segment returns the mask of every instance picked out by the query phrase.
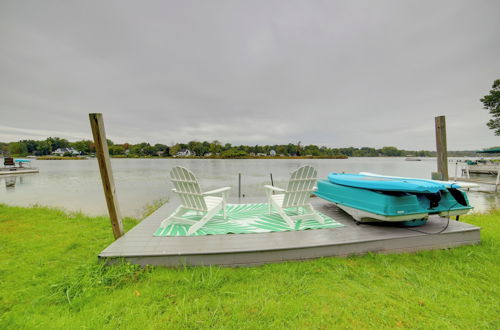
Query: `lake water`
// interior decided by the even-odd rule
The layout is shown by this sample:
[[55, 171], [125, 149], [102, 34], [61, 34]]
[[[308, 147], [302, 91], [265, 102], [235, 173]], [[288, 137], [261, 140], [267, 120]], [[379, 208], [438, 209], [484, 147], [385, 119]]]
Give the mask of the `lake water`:
[[[270, 173], [272, 173], [275, 185], [282, 186], [286, 183], [290, 172], [299, 166], [309, 164], [317, 168], [319, 178], [325, 178], [329, 172], [347, 172], [354, 173], [365, 171], [388, 175], [423, 178], [430, 178], [431, 172], [436, 170], [436, 160], [431, 158], [420, 161], [406, 161], [402, 158], [351, 158], [343, 160], [328, 159], [324, 160], [289, 159], [279, 160], [255, 160], [251, 159], [237, 160], [187, 159], [115, 159], [111, 160], [120, 207], [123, 215], [138, 217], [142, 215], [147, 204], [170, 196], [172, 187], [168, 175], [171, 168], [177, 164], [190, 169], [196, 174], [204, 190], [208, 190], [226, 186], [232, 186], [231, 195], [238, 196], [238, 173], [242, 173], [242, 194], [249, 197], [265, 197], [263, 185], [270, 184]], [[12, 176], [0, 176], [0, 203], [25, 206], [36, 204], [53, 206], [95, 215], [107, 214], [105, 202], [97, 162], [94, 158], [87, 160], [68, 160], [62, 161], [54, 160], [32, 161], [32, 165], [39, 168], [41, 173]], [[500, 206], [500, 194], [474, 192], [470, 191], [467, 196], [476, 211], [485, 211]], [[453, 175], [455, 165], [450, 163], [450, 174]]]

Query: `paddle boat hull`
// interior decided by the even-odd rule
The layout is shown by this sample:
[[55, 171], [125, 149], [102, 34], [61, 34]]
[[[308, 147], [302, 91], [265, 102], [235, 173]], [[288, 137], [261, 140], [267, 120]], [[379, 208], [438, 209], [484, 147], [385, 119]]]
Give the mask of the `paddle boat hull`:
[[373, 190], [369, 189], [338, 184], [327, 180], [320, 180], [317, 184], [317, 189], [315, 195], [328, 201], [332, 202], [352, 216], [357, 222], [404, 222], [404, 225], [412, 226], [423, 224], [431, 214], [437, 214], [441, 216], [458, 216], [466, 213], [472, 208], [469, 204], [466, 194], [464, 192], [454, 188], [444, 188], [437, 193], [428, 193], [397, 191], [393, 190], [389, 191]]

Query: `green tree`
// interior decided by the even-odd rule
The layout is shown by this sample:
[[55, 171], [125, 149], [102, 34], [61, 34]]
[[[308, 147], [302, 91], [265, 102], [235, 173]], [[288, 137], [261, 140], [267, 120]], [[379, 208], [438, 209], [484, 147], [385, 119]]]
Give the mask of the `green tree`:
[[38, 141], [35, 153], [36, 156], [48, 155], [50, 154], [52, 150], [50, 142], [46, 140], [42, 141]]
[[243, 151], [233, 147], [222, 152], [221, 156], [225, 158], [237, 158], [247, 156], [247, 153]]
[[92, 142], [91, 140], [80, 140], [82, 141], [78, 141], [71, 143], [71, 146], [76, 150], [82, 153], [82, 154], [86, 154], [90, 153]]
[[7, 154], [9, 149], [9, 145], [8, 143], [0, 142], [0, 154], [6, 155]]
[[29, 154], [32, 154], [36, 152], [37, 148], [38, 142], [34, 140], [23, 140], [19, 142], [21, 142], [25, 144], [27, 148]]
[[205, 147], [202, 142], [196, 141], [191, 141], [189, 142], [188, 143], [188, 149], [192, 152], [197, 156], [203, 156], [207, 151], [208, 153], [208, 149], [205, 149]]
[[170, 148], [169, 152], [170, 156], [175, 156], [182, 148], [180, 144], [176, 144], [171, 147]]
[[493, 118], [488, 121], [487, 126], [494, 131], [495, 135], [500, 136], [500, 79], [494, 80], [494, 82], [490, 91], [488, 95], [486, 95], [479, 100], [483, 103], [483, 108], [489, 111]]
[[149, 146], [145, 146], [142, 150], [142, 154], [148, 156], [152, 156], [157, 155], [155, 147], [153, 146], [147, 145]]
[[124, 155], [125, 153], [125, 149], [120, 145], [112, 145], [108, 147], [109, 153], [111, 155]]
[[50, 151], [53, 151], [59, 148], [68, 148], [70, 145], [69, 141], [65, 139], [62, 139], [58, 137], [50, 137], [45, 140], [50, 143], [52, 150]]
[[214, 140], [209, 146], [209, 150], [212, 154], [216, 154], [221, 152], [222, 148], [222, 147], [221, 143], [217, 140]]
[[[142, 143], [137, 144], [130, 147], [130, 153], [134, 155], [144, 156], [145, 155], [149, 155], [151, 150], [152, 149], [148, 148], [152, 146], [150, 144], [146, 142], [142, 142]], [[151, 148], [153, 148], [153, 152], [151, 153], [154, 153], [154, 147]]]
[[156, 144], [154, 145], [155, 153], [156, 155], [167, 156], [169, 151], [169, 147], [167, 145], [161, 144]]
[[9, 151], [10, 155], [18, 155], [23, 156], [28, 154], [28, 149], [26, 144], [20, 141], [18, 142], [13, 142], [9, 144]]
[[403, 151], [399, 150], [395, 147], [389, 146], [384, 146], [380, 151], [382, 155], [390, 157], [394, 157], [401, 156], [403, 155]]

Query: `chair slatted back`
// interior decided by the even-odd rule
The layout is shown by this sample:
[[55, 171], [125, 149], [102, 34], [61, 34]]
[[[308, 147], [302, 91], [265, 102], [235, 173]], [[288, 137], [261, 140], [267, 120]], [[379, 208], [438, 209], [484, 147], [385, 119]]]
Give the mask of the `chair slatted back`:
[[190, 209], [206, 212], [208, 209], [202, 194], [202, 192], [198, 182], [195, 176], [192, 172], [185, 168], [180, 166], [175, 166], [170, 172], [171, 179], [176, 190], [176, 193], [180, 196], [183, 206]]
[[316, 169], [309, 165], [305, 165], [292, 172], [285, 194], [283, 202], [283, 208], [293, 207], [298, 206], [302, 206], [308, 204], [309, 199], [314, 188], [317, 178], [317, 173]]

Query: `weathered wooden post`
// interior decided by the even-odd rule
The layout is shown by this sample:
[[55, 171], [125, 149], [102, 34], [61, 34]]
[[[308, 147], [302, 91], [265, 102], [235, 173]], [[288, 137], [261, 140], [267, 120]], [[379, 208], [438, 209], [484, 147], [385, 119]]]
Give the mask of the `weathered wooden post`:
[[446, 131], [446, 127], [445, 116], [439, 116], [435, 118], [436, 143], [437, 153], [437, 166], [439, 179], [447, 181], [448, 179], [448, 167], [447, 150]]
[[238, 173], [238, 198], [241, 199], [241, 173]]
[[104, 192], [109, 214], [113, 232], [115, 239], [117, 239], [124, 234], [121, 215], [119, 208], [112, 172], [107, 142], [103, 120], [103, 117], [101, 113], [90, 113], [89, 118], [95, 145], [96, 153], [100, 171]]

